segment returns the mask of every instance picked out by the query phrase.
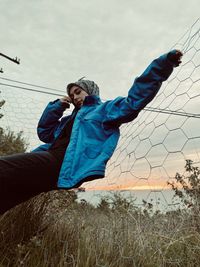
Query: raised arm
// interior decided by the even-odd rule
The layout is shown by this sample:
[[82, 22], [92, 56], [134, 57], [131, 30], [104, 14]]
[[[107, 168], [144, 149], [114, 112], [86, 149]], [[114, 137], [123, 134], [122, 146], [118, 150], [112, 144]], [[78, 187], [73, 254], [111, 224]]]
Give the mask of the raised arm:
[[152, 62], [142, 74], [142, 75], [136, 78], [133, 84], [128, 93], [128, 97], [119, 97], [111, 101], [106, 102], [107, 121], [114, 125], [118, 126], [125, 122], [129, 122], [136, 118], [139, 112], [154, 98], [161, 86], [162, 82], [166, 81], [171, 74], [174, 67], [178, 66], [181, 62], [182, 53], [178, 50], [172, 50], [171, 52], [167, 53], [156, 59]]

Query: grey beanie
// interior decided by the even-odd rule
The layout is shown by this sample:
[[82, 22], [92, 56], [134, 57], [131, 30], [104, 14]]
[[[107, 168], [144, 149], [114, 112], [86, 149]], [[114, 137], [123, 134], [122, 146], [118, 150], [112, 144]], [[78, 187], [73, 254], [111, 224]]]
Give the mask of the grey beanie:
[[75, 85], [80, 87], [89, 95], [99, 95], [99, 88], [97, 84], [92, 81], [88, 80], [84, 80], [82, 79], [84, 78], [80, 79], [76, 82], [68, 84], [67, 87], [67, 92], [69, 96], [70, 92], [70, 90], [74, 85], [75, 87]]

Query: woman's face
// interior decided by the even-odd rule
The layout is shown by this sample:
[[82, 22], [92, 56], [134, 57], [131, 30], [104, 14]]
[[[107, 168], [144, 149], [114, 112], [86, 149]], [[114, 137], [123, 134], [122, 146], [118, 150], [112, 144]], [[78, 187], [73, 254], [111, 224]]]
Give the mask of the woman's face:
[[83, 104], [83, 102], [86, 96], [88, 96], [88, 94], [82, 89], [78, 86], [75, 85], [71, 87], [69, 97], [71, 98], [72, 102], [76, 107], [80, 108]]

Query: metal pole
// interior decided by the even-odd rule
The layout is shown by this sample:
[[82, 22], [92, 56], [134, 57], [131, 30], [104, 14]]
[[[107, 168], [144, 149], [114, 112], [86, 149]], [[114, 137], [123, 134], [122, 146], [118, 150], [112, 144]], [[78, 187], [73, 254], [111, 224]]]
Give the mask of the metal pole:
[[19, 59], [16, 57], [15, 59], [8, 56], [2, 53], [0, 53], [0, 56], [4, 57], [9, 60], [17, 64], [20, 64], [20, 59]]

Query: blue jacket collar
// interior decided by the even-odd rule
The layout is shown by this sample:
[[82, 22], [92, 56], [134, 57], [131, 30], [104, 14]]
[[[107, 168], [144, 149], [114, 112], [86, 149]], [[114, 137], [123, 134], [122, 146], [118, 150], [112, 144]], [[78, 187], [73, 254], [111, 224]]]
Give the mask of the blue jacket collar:
[[88, 105], [101, 104], [102, 103], [100, 97], [95, 95], [89, 95], [91, 96], [86, 96], [84, 101], [83, 104], [84, 105]]

